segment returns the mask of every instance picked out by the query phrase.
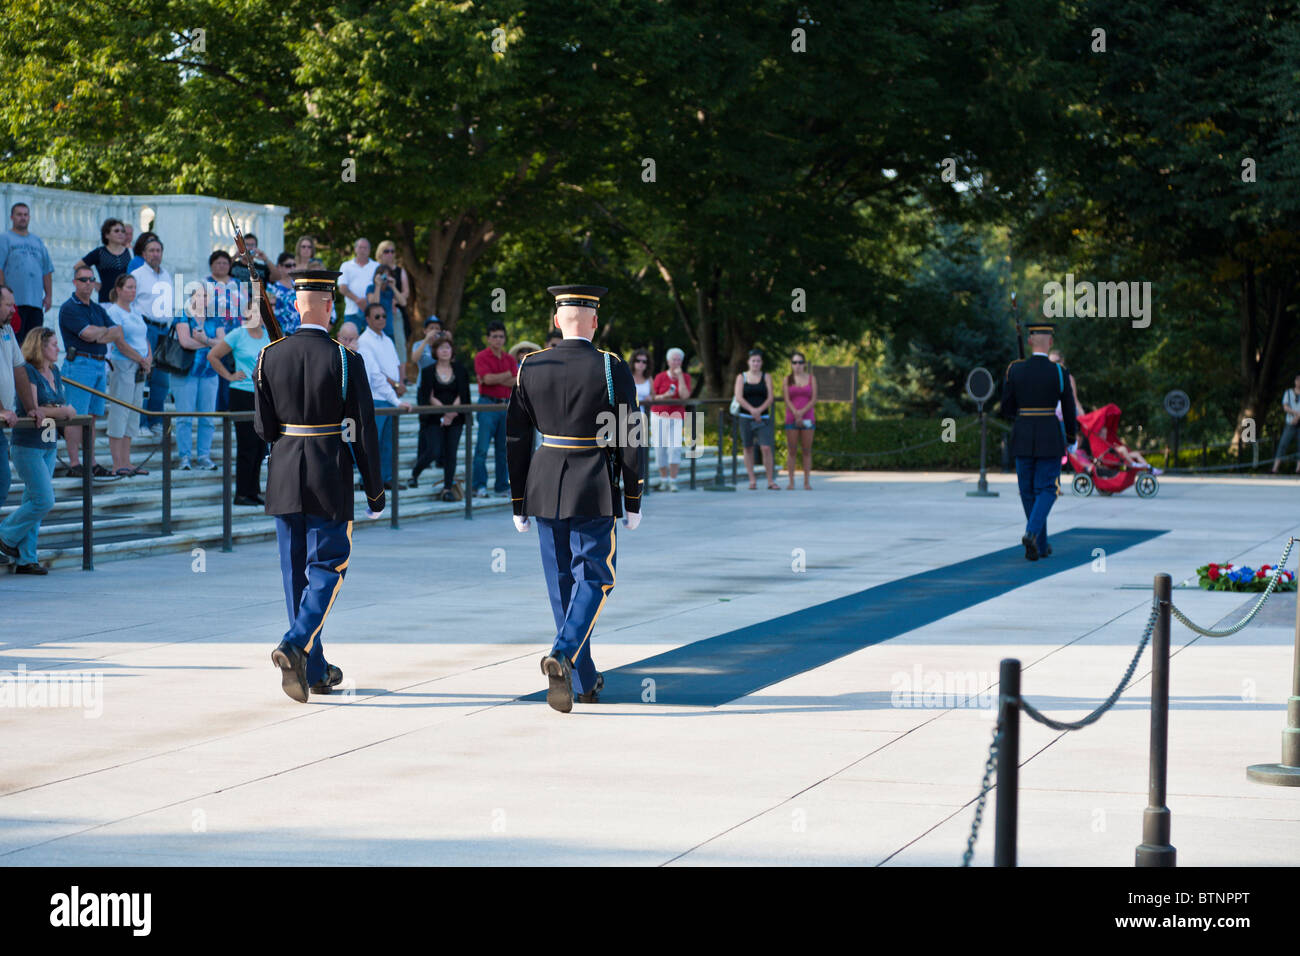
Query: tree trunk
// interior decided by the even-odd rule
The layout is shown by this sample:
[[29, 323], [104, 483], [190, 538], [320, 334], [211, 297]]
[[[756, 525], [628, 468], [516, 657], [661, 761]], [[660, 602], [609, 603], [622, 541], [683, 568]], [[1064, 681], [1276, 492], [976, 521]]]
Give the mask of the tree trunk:
[[1263, 420], [1273, 404], [1278, 387], [1282, 360], [1290, 349], [1294, 336], [1293, 323], [1286, 319], [1294, 294], [1296, 277], [1293, 269], [1275, 265], [1260, 272], [1254, 262], [1247, 262], [1243, 271], [1240, 319], [1241, 346], [1240, 365], [1243, 401], [1236, 420], [1230, 450], [1240, 455], [1244, 424], [1247, 419], [1254, 420], [1256, 442], [1263, 438]]
[[475, 210], [465, 210], [455, 216], [429, 226], [429, 239], [423, 250], [417, 253], [415, 224], [409, 220], [399, 223], [396, 227], [403, 264], [411, 274], [413, 298], [411, 313], [417, 329], [408, 331], [408, 335], [418, 332], [426, 317], [437, 314], [446, 330], [454, 330], [461, 314], [464, 289], [473, 263], [500, 238], [492, 223], [479, 221]]

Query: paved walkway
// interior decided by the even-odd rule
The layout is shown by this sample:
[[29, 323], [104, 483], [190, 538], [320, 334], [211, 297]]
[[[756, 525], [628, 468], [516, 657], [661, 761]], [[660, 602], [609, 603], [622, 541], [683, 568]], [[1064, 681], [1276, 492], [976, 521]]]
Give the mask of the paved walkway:
[[[1054, 717], [1081, 717], [1110, 693], [1131, 656], [1149, 609], [1151, 575], [1165, 570], [1179, 583], [1210, 559], [1275, 563], [1289, 534], [1299, 533], [1294, 480], [1168, 478], [1155, 499], [1062, 497], [1051, 526], [1168, 531], [1126, 549], [1010, 589], [949, 615], [712, 708], [645, 701], [578, 707], [566, 717], [524, 697], [543, 687], [537, 665], [551, 630], [534, 535], [517, 535], [504, 515], [357, 531], [350, 574], [326, 627], [328, 657], [345, 670], [348, 692], [297, 706], [282, 694], [268, 655], [285, 625], [276, 550], [270, 543], [203, 555], [166, 554], [35, 579], [0, 575], [0, 670], [41, 679], [79, 680], [80, 706], [0, 708], [0, 862], [7, 864], [839, 864], [956, 865], [962, 854], [992, 728], [991, 695], [1001, 657], [1023, 660], [1025, 695]], [[1012, 480], [993, 476], [999, 499], [966, 498], [974, 480], [951, 474], [817, 475], [815, 491], [660, 494], [640, 530], [619, 533], [618, 582], [594, 637], [597, 666], [610, 670], [716, 635], [792, 615], [829, 600], [1015, 546], [1023, 523]], [[1240, 636], [1212, 642], [1174, 625], [1169, 804], [1180, 865], [1290, 865], [1300, 856], [1300, 792], [1249, 783], [1245, 766], [1279, 759], [1296, 600], [1288, 594]], [[1131, 866], [1146, 802], [1149, 653], [1120, 704], [1096, 725], [1074, 735], [1023, 726], [1020, 850], [1022, 864]], [[1245, 596], [1177, 590], [1176, 603], [1202, 624], [1231, 617]], [[976, 863], [991, 861], [991, 823], [979, 842]]]

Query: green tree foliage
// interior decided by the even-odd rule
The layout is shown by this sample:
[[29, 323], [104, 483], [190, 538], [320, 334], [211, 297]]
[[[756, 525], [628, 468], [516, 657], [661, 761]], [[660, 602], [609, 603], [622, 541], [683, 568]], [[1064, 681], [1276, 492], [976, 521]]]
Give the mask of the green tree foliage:
[[[1191, 427], [1239, 434], [1244, 419], [1276, 421], [1280, 392], [1294, 373], [1300, 342], [1295, 315], [1300, 291], [1300, 143], [1294, 122], [1300, 107], [1300, 19], [1295, 2], [1216, 0], [1192, 10], [1179, 3], [1095, 0], [1077, 9], [1073, 44], [1056, 51], [1061, 64], [1074, 64], [1073, 78], [1055, 90], [1068, 125], [1051, 130], [1065, 135], [1046, 152], [1047, 197], [1021, 234], [1021, 250], [1079, 278], [1153, 282], [1155, 309], [1151, 327], [1138, 330], [1119, 320], [1075, 320], [1065, 332], [1082, 393], [1097, 394], [1099, 381], [1163, 431], [1169, 420], [1155, 410], [1166, 387], [1184, 387], [1195, 401]], [[1092, 30], [1106, 30], [1106, 52], [1091, 50]]]

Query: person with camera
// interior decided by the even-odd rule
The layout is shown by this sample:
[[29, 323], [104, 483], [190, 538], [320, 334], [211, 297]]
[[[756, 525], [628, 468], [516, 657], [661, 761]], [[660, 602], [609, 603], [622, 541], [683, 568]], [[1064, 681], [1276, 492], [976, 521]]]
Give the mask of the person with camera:
[[[224, 337], [220, 320], [213, 314], [206, 285], [198, 285], [194, 289], [182, 315], [175, 320], [176, 335], [182, 347], [195, 353], [189, 374], [172, 377], [171, 387], [177, 413], [215, 412], [219, 380], [207, 360], [208, 350]], [[197, 417], [197, 461], [192, 463], [194, 418], [180, 417], [175, 422], [178, 462], [176, 469], [182, 471], [200, 470], [216, 471], [218, 467], [210, 457], [215, 421], [212, 416]]]
[[[136, 279], [128, 272], [117, 277], [109, 294], [109, 301], [105, 309], [110, 318], [123, 332], [123, 340], [111, 344], [109, 350], [109, 392], [112, 397], [139, 407], [143, 401], [144, 383], [152, 368], [152, 353], [149, 347], [148, 331], [144, 318], [134, 306], [137, 289]], [[107, 430], [115, 475], [121, 477], [149, 474], [147, 469], [132, 466], [130, 454], [131, 443], [138, 430], [139, 415], [123, 405], [110, 403], [107, 412]]]
[[397, 278], [392, 268], [382, 263], [375, 271], [372, 284], [367, 287], [366, 292], [367, 310], [370, 305], [377, 303], [383, 307], [386, 323], [383, 331], [395, 344], [400, 352], [404, 351], [404, 334], [401, 342], [398, 341], [394, 318], [395, 304], [405, 304], [406, 296], [399, 290]]

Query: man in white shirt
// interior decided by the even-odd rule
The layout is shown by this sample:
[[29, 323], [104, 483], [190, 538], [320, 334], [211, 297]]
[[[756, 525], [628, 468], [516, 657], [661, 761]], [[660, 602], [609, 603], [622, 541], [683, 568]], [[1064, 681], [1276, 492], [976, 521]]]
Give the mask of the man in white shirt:
[[371, 246], [368, 240], [363, 237], [357, 239], [354, 245], [354, 258], [342, 264], [338, 290], [344, 295], [345, 303], [344, 321], [352, 321], [360, 327], [364, 325], [363, 318], [366, 312], [366, 290], [372, 284], [378, 261], [370, 259]]
[[[141, 254], [146, 261], [131, 273], [136, 280], [137, 292], [134, 302], [136, 308], [144, 317], [148, 333], [148, 345], [151, 354], [156, 355], [158, 342], [167, 336], [173, 317], [173, 278], [162, 265], [163, 244], [156, 238], [147, 243]], [[170, 375], [154, 366], [148, 377], [149, 394], [145, 406], [151, 412], [162, 411], [170, 388]], [[157, 416], [141, 416], [142, 437], [157, 439], [162, 437], [162, 419]]]
[[[1272, 473], [1277, 473], [1283, 457], [1286, 453], [1300, 429], [1300, 375], [1296, 375], [1294, 387], [1285, 391], [1282, 402], [1284, 413], [1284, 430], [1275, 453]], [[1296, 473], [1300, 475], [1300, 460], [1297, 460]]]
[[[21, 368], [25, 362], [11, 324], [11, 319], [17, 311], [12, 291], [6, 286], [0, 285], [0, 505], [4, 504], [11, 485], [11, 478], [8, 429], [13, 427], [17, 421], [16, 402], [15, 369]], [[0, 565], [9, 563], [7, 557], [0, 555]]]
[[[394, 343], [384, 332], [387, 322], [386, 312], [380, 303], [370, 303], [365, 314], [367, 328], [358, 339], [356, 350], [363, 358], [375, 408], [397, 407], [410, 411], [411, 405], [400, 400], [407, 388], [402, 382], [399, 358]], [[385, 490], [392, 490], [392, 441], [394, 417], [376, 415], [379, 434], [381, 474]]]

